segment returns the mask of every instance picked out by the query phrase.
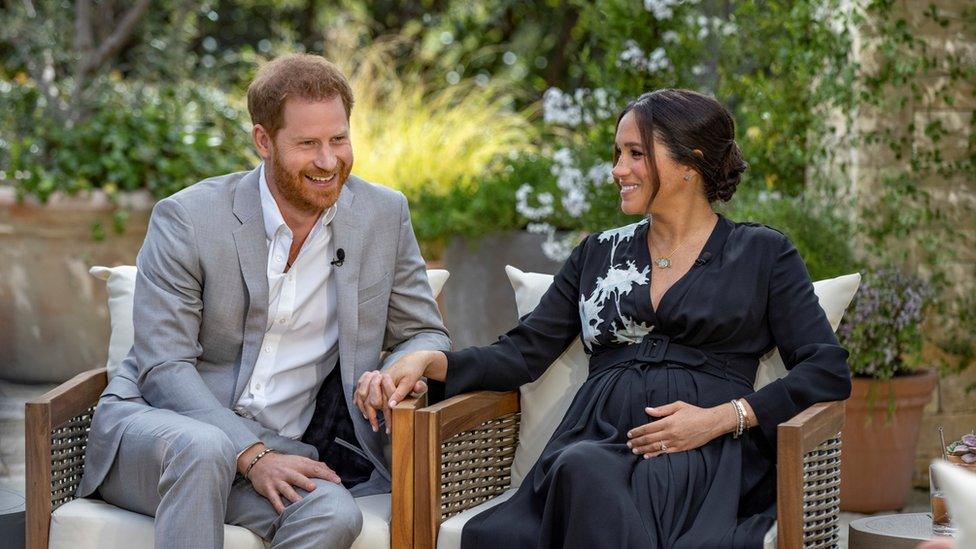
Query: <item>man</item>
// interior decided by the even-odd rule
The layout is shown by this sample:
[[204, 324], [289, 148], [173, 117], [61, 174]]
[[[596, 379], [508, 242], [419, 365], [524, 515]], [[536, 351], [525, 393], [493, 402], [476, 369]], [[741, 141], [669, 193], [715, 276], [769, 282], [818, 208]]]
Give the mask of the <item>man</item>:
[[[364, 374], [377, 368], [383, 351], [392, 351], [387, 362], [412, 349], [448, 349], [450, 344], [431, 294], [403, 194], [349, 176], [353, 163], [349, 119], [354, 98], [342, 72], [320, 56], [295, 55], [278, 58], [263, 67], [247, 91], [254, 144], [264, 163], [255, 170], [206, 179], [156, 204], [139, 258], [134, 304], [135, 345], [102, 395], [94, 416], [79, 497], [98, 492], [109, 503], [155, 517], [155, 547], [222, 547], [223, 523], [245, 526], [278, 547], [348, 547], [360, 533], [362, 517], [345, 482], [357, 496], [390, 491], [389, 471], [382, 449], [387, 436], [376, 418], [353, 412], [353, 384]], [[299, 440], [304, 435], [342, 463], [321, 462], [318, 448]]]

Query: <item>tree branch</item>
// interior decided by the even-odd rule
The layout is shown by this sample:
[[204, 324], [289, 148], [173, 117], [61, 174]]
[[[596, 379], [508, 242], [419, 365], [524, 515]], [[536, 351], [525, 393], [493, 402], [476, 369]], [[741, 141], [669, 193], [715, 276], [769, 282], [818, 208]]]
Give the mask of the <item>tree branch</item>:
[[90, 56], [92, 50], [94, 46], [94, 41], [91, 14], [91, 4], [90, 0], [76, 0], [75, 7], [76, 20], [75, 25], [75, 46], [77, 51], [81, 54], [83, 58]]
[[130, 38], [135, 28], [148, 10], [151, 0], [140, 0], [137, 4], [129, 9], [116, 29], [83, 63], [80, 73], [82, 77], [87, 77], [94, 73], [111, 58], [116, 55]]

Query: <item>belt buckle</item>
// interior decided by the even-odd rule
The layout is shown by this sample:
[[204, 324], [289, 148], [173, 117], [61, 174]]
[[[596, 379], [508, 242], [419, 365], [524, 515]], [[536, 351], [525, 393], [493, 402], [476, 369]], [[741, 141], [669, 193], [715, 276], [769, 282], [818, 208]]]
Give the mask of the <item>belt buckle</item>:
[[663, 362], [669, 343], [669, 337], [661, 334], [646, 334], [643, 338], [638, 348], [637, 357], [641, 362], [656, 363]]

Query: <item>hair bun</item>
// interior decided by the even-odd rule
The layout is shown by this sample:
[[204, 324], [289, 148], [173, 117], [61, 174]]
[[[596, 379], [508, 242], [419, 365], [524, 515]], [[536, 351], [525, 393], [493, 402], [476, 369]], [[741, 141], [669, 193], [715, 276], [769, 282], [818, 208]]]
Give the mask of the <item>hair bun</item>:
[[717, 171], [715, 184], [710, 190], [709, 200], [729, 201], [733, 196], [740, 181], [742, 173], [746, 171], [748, 165], [743, 159], [741, 151], [733, 139], [731, 142], [719, 168]]

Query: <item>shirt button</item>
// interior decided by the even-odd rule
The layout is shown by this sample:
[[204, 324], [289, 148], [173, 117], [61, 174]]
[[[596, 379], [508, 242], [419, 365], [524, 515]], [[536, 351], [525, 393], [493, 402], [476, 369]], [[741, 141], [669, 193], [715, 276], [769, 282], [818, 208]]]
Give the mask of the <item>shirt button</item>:
[[280, 256], [275, 256], [275, 261], [280, 263], [282, 261], [282, 257]]
[[255, 389], [260, 390], [262, 386], [261, 387], [261, 383], [256, 383], [255, 385]]
[[272, 350], [272, 346], [267, 346], [265, 349], [265, 351], [270, 353]]
[[278, 320], [279, 324], [283, 324], [287, 321], [286, 320], [285, 318], [281, 318]]

